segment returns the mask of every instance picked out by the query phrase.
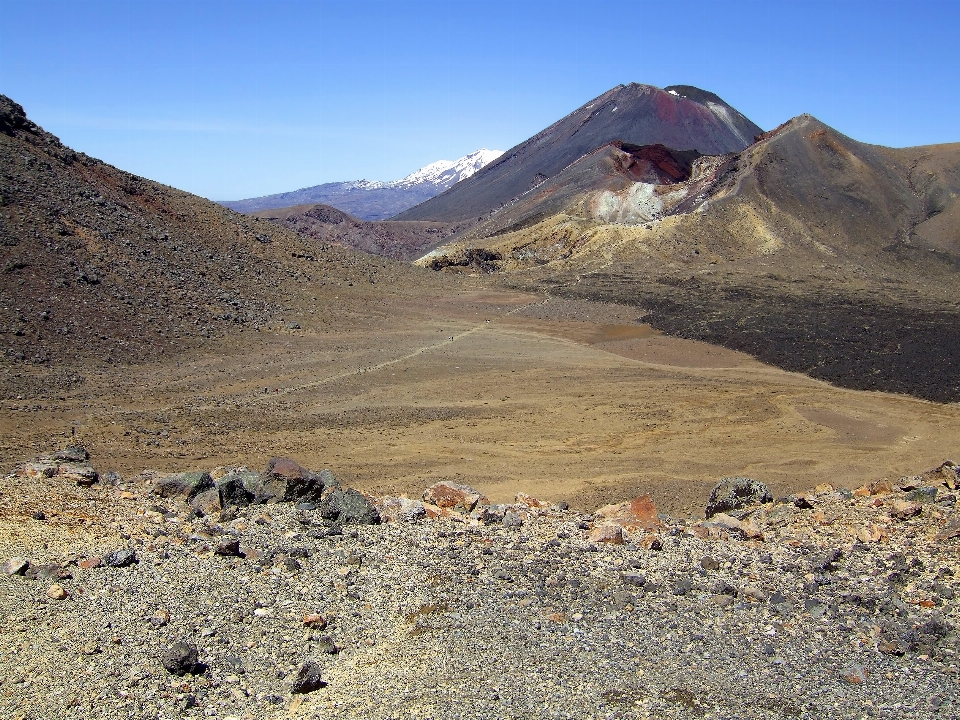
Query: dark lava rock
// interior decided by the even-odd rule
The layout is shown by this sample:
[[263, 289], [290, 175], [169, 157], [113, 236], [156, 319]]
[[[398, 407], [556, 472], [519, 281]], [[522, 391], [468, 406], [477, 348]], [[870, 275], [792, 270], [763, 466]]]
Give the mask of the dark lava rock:
[[769, 489], [765, 484], [749, 478], [739, 477], [723, 478], [712, 490], [706, 508], [706, 517], [709, 518], [718, 513], [727, 513], [734, 510], [763, 503], [769, 503], [773, 501], [773, 497]]
[[181, 676], [188, 674], [202, 674], [207, 667], [199, 661], [198, 648], [194, 645], [181, 641], [169, 647], [161, 656], [161, 662], [164, 668], [173, 675]]
[[832, 548], [819, 557], [811, 563], [811, 569], [815, 572], [826, 572], [835, 569], [834, 565], [843, 555], [841, 548]]
[[326, 686], [326, 682], [321, 679], [321, 667], [314, 661], [308, 660], [301, 667], [294, 681], [291, 689], [292, 693], [299, 694], [303, 694], [315, 691]]
[[232, 472], [216, 481], [216, 488], [219, 494], [221, 506], [225, 508], [232, 506], [243, 507], [252, 504], [256, 497], [256, 489], [263, 489], [259, 474], [250, 472]]
[[85, 448], [78, 446], [69, 446], [51, 455], [53, 460], [67, 462], [84, 462], [90, 459], [89, 453]]
[[214, 487], [213, 479], [208, 472], [191, 472], [187, 473], [175, 473], [161, 478], [154, 484], [153, 491], [156, 494], [166, 498], [177, 497], [188, 500], [193, 498], [200, 493]]
[[240, 541], [236, 538], [224, 538], [217, 546], [214, 551], [214, 554], [224, 556], [240, 556]]
[[318, 510], [324, 519], [333, 521], [338, 525], [353, 524], [379, 524], [381, 520], [380, 514], [370, 501], [363, 495], [354, 489], [343, 490], [336, 486], [329, 493], [325, 494], [318, 504]]
[[127, 567], [137, 562], [137, 557], [134, 550], [129, 548], [115, 551], [108, 553], [102, 557], [101, 561], [103, 565], [110, 567], [117, 568]]
[[275, 458], [270, 460], [265, 471], [262, 475], [262, 491], [258, 494], [266, 498], [275, 498], [289, 502], [319, 502], [326, 492], [340, 488], [340, 484], [328, 469], [318, 473], [305, 469], [289, 458]]

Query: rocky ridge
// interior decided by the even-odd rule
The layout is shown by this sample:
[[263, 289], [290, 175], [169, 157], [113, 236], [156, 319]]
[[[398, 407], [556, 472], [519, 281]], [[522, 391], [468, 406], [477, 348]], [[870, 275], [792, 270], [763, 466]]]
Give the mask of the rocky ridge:
[[955, 717], [960, 707], [957, 672], [960, 517], [956, 508], [957, 466], [950, 462], [917, 476], [877, 481], [852, 491], [823, 484], [809, 493], [773, 500], [764, 486], [748, 478], [724, 478], [711, 498], [707, 519], [687, 520], [659, 515], [651, 498], [639, 498], [584, 514], [519, 493], [514, 504], [492, 506], [478, 490], [449, 481], [434, 484], [419, 498], [372, 498], [341, 487], [330, 471], [313, 472], [288, 459], [273, 460], [262, 473], [234, 467], [172, 475], [149, 471], [126, 480], [113, 473], [76, 473], [64, 467], [88, 463], [81, 448], [67, 448], [2, 479], [0, 539], [3, 554], [0, 710], [8, 717], [380, 717], [728, 718]]

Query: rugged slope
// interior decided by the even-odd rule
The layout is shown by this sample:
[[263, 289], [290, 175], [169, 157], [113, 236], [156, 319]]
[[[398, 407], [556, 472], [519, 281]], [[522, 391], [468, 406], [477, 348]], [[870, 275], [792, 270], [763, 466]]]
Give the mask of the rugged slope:
[[334, 318], [354, 302], [345, 298], [332, 302], [336, 284], [364, 279], [365, 294], [382, 294], [384, 285], [370, 288], [368, 277], [393, 278], [398, 288], [410, 272], [409, 268], [303, 238], [270, 222], [243, 216], [204, 199], [137, 177], [70, 149], [28, 120], [21, 106], [0, 95], [0, 354], [8, 361], [38, 363], [81, 360], [129, 363], [177, 352], [201, 344], [209, 337], [281, 323], [285, 315], [306, 303], [308, 294]]
[[743, 152], [694, 159], [688, 176], [634, 181], [622, 167], [627, 153], [613, 145], [576, 162], [555, 179], [435, 250], [427, 259], [435, 267], [466, 265], [462, 257], [484, 251], [487, 270], [507, 271], [509, 284], [643, 306], [652, 312], [648, 320], [661, 330], [750, 352], [766, 361], [852, 387], [906, 392], [941, 401], [960, 400], [960, 305], [960, 225], [955, 223], [960, 145], [893, 150], [858, 143], [809, 116], [800, 116], [769, 133]]
[[513, 202], [582, 157], [613, 141], [639, 145], [661, 144], [679, 150], [695, 150], [703, 154], [719, 154], [742, 150], [752, 142], [761, 129], [715, 95], [689, 86], [675, 86], [665, 89], [632, 83], [610, 90], [504, 154], [496, 161], [442, 195], [398, 215], [396, 220], [426, 220], [455, 222], [481, 218]]
[[327, 183], [294, 191], [235, 201], [220, 201], [220, 204], [240, 212], [248, 213], [307, 204], [326, 204], [367, 221], [383, 220], [435, 196], [476, 172], [500, 156], [502, 152], [483, 148], [454, 161], [440, 160], [424, 167], [397, 181], [385, 182], [365, 180]]
[[275, 222], [303, 236], [311, 238], [321, 243], [334, 243], [359, 250], [366, 253], [407, 261], [417, 258], [440, 243], [457, 231], [461, 226], [444, 223], [409, 221], [405, 222], [389, 221], [369, 222], [361, 220], [331, 206], [320, 204], [308, 204], [291, 207], [251, 212], [251, 216]]

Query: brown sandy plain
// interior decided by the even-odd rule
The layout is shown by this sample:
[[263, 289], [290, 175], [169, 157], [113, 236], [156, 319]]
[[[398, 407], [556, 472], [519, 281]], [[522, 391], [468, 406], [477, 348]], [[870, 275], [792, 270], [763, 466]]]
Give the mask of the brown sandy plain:
[[503, 291], [464, 280], [459, 293], [398, 301], [388, 314], [360, 316], [355, 325], [333, 329], [305, 311], [299, 328], [238, 334], [166, 363], [87, 371], [81, 384], [54, 396], [7, 399], [0, 415], [0, 450], [9, 471], [32, 455], [75, 440], [85, 444], [100, 472], [115, 470], [128, 477], [147, 469], [172, 471], [242, 464], [260, 470], [271, 456], [286, 455], [311, 468], [330, 467], [345, 483], [373, 493], [416, 495], [438, 479], [451, 479], [480, 488], [493, 501], [510, 501], [517, 491], [587, 509], [643, 493], [651, 493], [661, 511], [678, 516], [699, 516], [710, 489], [721, 476], [748, 475], [768, 483], [777, 495], [806, 491], [822, 481], [849, 488], [877, 478], [913, 474], [958, 454], [960, 404], [943, 405], [891, 394], [846, 390], [768, 366], [737, 352], [661, 335], [642, 324], [635, 308]]

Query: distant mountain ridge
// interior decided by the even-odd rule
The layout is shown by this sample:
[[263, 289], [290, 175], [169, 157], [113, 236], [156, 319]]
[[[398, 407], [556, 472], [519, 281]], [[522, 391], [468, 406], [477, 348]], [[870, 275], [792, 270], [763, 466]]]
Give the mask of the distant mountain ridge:
[[240, 212], [248, 213], [308, 204], [322, 203], [346, 212], [362, 220], [373, 221], [386, 219], [429, 199], [448, 189], [461, 180], [468, 178], [488, 164], [500, 157], [502, 151], [483, 148], [453, 161], [440, 160], [423, 167], [399, 180], [386, 182], [362, 180], [328, 183], [283, 193], [235, 201], [218, 201], [221, 205]]

